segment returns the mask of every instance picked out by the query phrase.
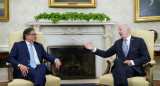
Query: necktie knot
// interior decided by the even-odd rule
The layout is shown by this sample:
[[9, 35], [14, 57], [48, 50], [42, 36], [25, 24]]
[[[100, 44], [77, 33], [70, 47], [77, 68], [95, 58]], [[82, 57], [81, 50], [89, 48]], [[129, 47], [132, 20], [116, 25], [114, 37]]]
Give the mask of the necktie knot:
[[30, 45], [31, 48], [33, 44], [32, 43], [28, 44]]
[[124, 39], [124, 42], [127, 42], [127, 39]]

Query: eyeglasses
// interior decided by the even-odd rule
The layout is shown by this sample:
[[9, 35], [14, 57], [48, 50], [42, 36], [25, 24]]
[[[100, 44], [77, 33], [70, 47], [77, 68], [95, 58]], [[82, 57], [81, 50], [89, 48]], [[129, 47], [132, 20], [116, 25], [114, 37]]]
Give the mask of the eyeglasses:
[[39, 34], [30, 34], [28, 35], [36, 36]]

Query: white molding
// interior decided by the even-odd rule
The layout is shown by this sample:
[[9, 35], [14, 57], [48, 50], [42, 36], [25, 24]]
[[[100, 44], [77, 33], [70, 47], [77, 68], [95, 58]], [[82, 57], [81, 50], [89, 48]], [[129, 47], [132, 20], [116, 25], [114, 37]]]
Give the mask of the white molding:
[[96, 33], [94, 32], [82, 32], [81, 27], [79, 29], [78, 28], [76, 32], [66, 32], [66, 28], [65, 30], [64, 28], [62, 32], [46, 32], [43, 34], [48, 35], [67, 35], [65, 34], [73, 35], [103, 35], [105, 41], [104, 45], [105, 43], [104, 47], [105, 45], [105, 49], [108, 49], [110, 46], [112, 42], [111, 41], [111, 40], [113, 36], [113, 32], [115, 31], [113, 27], [114, 26], [117, 24], [115, 22], [111, 22], [103, 21], [102, 22], [98, 21], [88, 21], [90, 22], [84, 21], [69, 21], [71, 20], [67, 21], [60, 21], [57, 23], [53, 23], [52, 21], [48, 20], [40, 20], [36, 22], [28, 22], [28, 26], [29, 25], [35, 28], [36, 31], [42, 31], [40, 29], [42, 28], [40, 27], [51, 26], [104, 26], [104, 30], [105, 31]]
[[160, 51], [160, 44], [154, 44], [154, 51]]
[[155, 47], [160, 47], [160, 44], [154, 44]]
[[9, 46], [7, 45], [0, 45], [0, 52], [8, 52], [9, 50]]
[[34, 25], [32, 26], [37, 25], [37, 26], [40, 25], [113, 25], [117, 24], [115, 22], [111, 22], [101, 21], [103, 22], [97, 21], [89, 21], [91, 22], [83, 21], [59, 21], [58, 23], [54, 23], [51, 21], [44, 20], [42, 21], [32, 22], [28, 22], [28, 25]]

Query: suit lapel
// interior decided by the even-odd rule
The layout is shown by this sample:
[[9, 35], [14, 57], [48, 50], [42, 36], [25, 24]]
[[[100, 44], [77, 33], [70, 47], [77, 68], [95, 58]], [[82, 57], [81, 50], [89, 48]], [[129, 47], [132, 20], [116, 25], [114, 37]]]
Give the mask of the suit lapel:
[[133, 46], [134, 42], [134, 38], [135, 37], [131, 36], [130, 45], [127, 57], [129, 55]]
[[119, 45], [120, 43], [120, 51], [123, 55], [124, 59], [125, 57], [123, 50], [123, 39], [121, 39]]
[[37, 53], [37, 55], [39, 59], [40, 60], [39, 56], [40, 58], [40, 55], [39, 48], [37, 44], [35, 43], [34, 42], [34, 46]]
[[30, 60], [30, 57], [27, 45], [25, 41], [23, 41], [23, 45], [24, 49], [26, 52], [28, 56], [26, 57], [29, 57]]

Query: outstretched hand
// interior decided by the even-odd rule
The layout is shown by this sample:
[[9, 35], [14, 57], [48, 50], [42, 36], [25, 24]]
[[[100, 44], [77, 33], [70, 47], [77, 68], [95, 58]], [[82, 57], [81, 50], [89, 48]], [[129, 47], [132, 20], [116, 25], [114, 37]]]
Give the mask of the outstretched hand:
[[56, 68], [59, 69], [61, 65], [61, 63], [59, 59], [57, 59], [56, 62]]
[[93, 51], [95, 47], [93, 45], [91, 41], [89, 44], [84, 44], [85, 48], [90, 50]]

